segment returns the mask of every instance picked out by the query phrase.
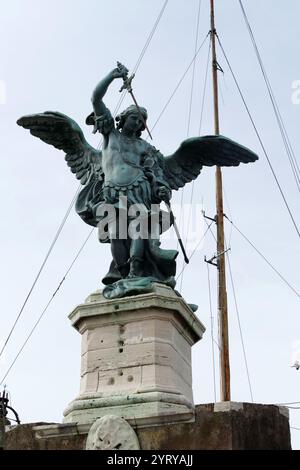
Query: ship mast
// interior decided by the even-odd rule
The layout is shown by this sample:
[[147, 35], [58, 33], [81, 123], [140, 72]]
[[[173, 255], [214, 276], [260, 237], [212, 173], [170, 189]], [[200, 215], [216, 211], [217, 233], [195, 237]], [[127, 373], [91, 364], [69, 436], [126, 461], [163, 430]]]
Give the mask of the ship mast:
[[[228, 319], [226, 281], [225, 262], [224, 224], [223, 201], [222, 176], [221, 167], [217, 166], [215, 175], [216, 185], [216, 204], [217, 244], [217, 257], [218, 279], [218, 306], [219, 328], [220, 365], [220, 372], [221, 392], [220, 397], [221, 401], [230, 401], [231, 397], [230, 390], [230, 374], [229, 351]], [[219, 135], [220, 131], [219, 126], [218, 85], [218, 65], [216, 53], [216, 34], [214, 12], [214, 0], [210, 0], [211, 32], [212, 56], [213, 97], [214, 103], [214, 129], [215, 135]]]

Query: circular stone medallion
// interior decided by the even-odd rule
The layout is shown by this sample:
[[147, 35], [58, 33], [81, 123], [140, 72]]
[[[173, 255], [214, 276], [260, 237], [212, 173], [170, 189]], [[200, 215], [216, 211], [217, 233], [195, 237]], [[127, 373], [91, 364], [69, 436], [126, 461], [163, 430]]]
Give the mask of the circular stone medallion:
[[97, 419], [92, 425], [88, 434], [86, 445], [86, 450], [139, 450], [140, 448], [138, 439], [136, 433], [126, 420], [115, 415], [108, 415]]

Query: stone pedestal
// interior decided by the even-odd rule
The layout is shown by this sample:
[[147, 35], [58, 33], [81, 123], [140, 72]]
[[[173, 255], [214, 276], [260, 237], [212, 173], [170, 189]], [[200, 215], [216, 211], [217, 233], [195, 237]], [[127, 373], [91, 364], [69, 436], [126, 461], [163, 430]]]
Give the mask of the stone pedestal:
[[90, 426], [96, 419], [106, 415], [116, 415], [142, 426], [175, 421], [188, 421], [194, 418], [194, 408], [192, 388], [191, 347], [201, 338], [205, 328], [184, 300], [172, 289], [161, 284], [154, 284], [153, 292], [119, 299], [107, 300], [98, 292], [89, 296], [84, 304], [77, 306], [69, 316], [72, 324], [82, 335], [80, 395], [66, 408], [64, 422]]

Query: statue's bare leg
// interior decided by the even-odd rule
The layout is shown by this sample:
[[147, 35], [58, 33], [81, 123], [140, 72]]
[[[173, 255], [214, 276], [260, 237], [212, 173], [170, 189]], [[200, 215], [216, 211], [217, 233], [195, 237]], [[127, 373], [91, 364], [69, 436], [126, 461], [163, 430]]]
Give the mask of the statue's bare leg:
[[111, 242], [111, 248], [112, 256], [118, 270], [123, 278], [127, 277], [129, 269], [128, 267], [129, 251], [126, 242], [126, 240], [118, 239], [112, 239]]
[[110, 223], [108, 227], [111, 246], [111, 250], [112, 256], [118, 270], [123, 278], [127, 277], [129, 270], [129, 262], [130, 252], [129, 250], [130, 246], [127, 239], [121, 238], [116, 224]]
[[142, 277], [143, 275], [143, 266], [144, 244], [144, 240], [140, 238], [132, 240], [131, 239], [130, 254], [130, 266], [129, 277]]

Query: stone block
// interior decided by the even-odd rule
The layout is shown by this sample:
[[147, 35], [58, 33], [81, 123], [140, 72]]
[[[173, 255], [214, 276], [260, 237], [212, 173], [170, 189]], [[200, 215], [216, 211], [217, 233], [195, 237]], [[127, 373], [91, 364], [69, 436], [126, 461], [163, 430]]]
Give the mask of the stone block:
[[170, 288], [156, 283], [153, 292], [120, 299], [106, 300], [99, 291], [89, 296], [85, 303], [76, 307], [70, 315], [71, 323], [82, 334], [80, 395], [65, 410], [65, 422], [91, 423], [112, 410], [118, 415], [129, 419], [133, 418], [140, 419], [144, 422], [148, 417], [151, 424], [159, 415], [169, 413], [171, 420], [181, 420], [184, 415], [190, 421], [194, 410], [192, 389], [191, 346], [201, 338], [205, 328], [181, 296]]

